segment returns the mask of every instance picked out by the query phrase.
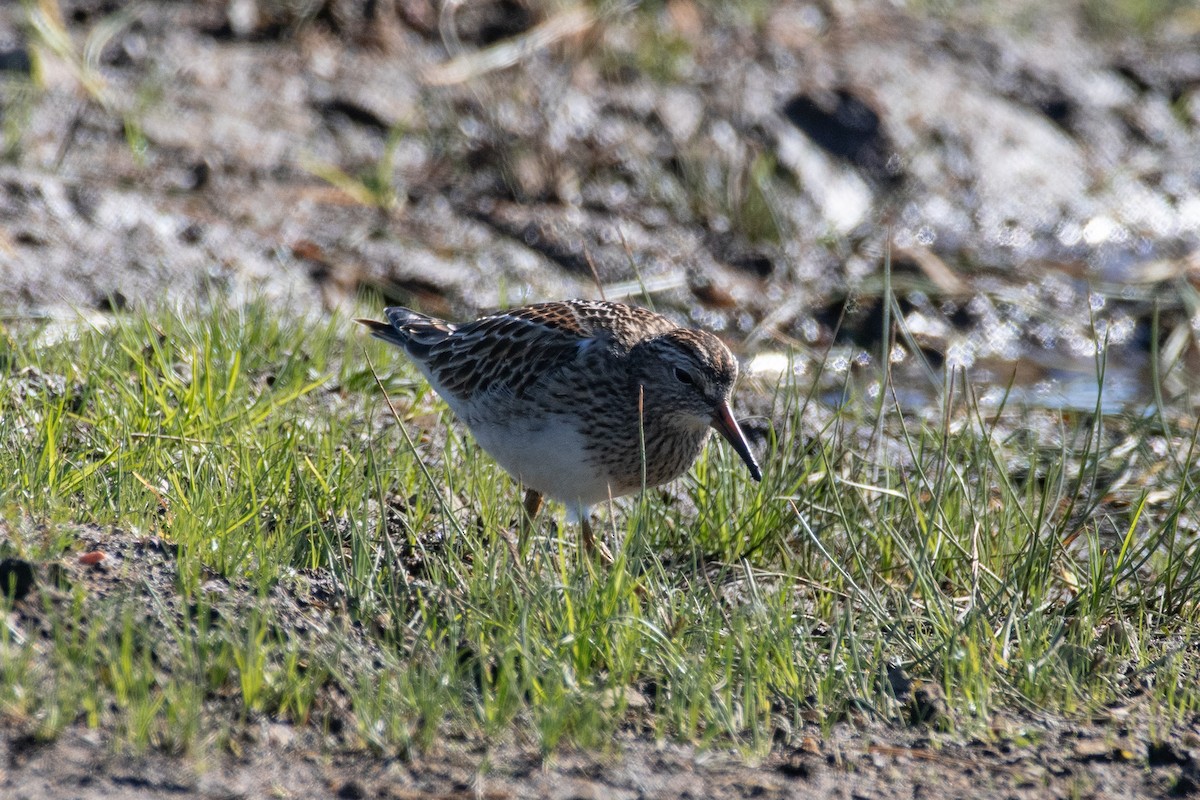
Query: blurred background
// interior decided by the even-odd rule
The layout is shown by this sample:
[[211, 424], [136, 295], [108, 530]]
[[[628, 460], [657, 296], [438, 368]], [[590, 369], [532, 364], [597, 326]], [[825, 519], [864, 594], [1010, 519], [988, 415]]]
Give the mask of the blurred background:
[[1136, 408], [1160, 391], [1191, 406], [1200, 362], [1196, 339], [1200, 316], [1200, 8], [1182, 0], [716, 2], [712, 0], [655, 2], [247, 0], [123, 3], [110, 0], [28, 0], [0, 5], [0, 309], [6, 322], [265, 296], [289, 314], [350, 313], [389, 302], [456, 319], [504, 306], [565, 297], [602, 297], [645, 304], [722, 335], [759, 375], [823, 375], [834, 383], [887, 362], [917, 399], [935, 395], [950, 367], [961, 367], [997, 403], [1007, 392], [1041, 406]]

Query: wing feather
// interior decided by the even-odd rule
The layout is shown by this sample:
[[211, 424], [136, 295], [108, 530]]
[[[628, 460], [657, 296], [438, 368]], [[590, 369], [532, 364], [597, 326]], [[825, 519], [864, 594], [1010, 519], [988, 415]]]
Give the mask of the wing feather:
[[531, 305], [493, 314], [459, 326], [396, 307], [384, 310], [391, 325], [363, 321], [377, 337], [399, 345], [420, 364], [443, 390], [466, 401], [481, 393], [499, 392], [521, 397], [536, 385], [583, 358], [589, 349], [598, 345], [626, 351], [639, 341], [674, 329], [678, 326], [661, 315], [636, 307], [600, 301], [572, 300]]

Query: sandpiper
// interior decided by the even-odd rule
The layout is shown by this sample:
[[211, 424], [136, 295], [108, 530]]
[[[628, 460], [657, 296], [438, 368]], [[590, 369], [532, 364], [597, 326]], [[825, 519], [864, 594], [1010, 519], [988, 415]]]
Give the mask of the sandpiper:
[[400, 307], [385, 308], [387, 322], [359, 319], [376, 337], [401, 347], [485, 450], [527, 489], [524, 509], [532, 520], [546, 496], [564, 503], [572, 520], [581, 522], [585, 547], [594, 548], [588, 509], [596, 503], [670, 481], [690, 468], [714, 428], [730, 443], [758, 482], [763, 475], [730, 408], [730, 394], [738, 372], [737, 362], [727, 347], [712, 333], [680, 327], [666, 317], [639, 307], [612, 302], [570, 300], [529, 305], [457, 325]]

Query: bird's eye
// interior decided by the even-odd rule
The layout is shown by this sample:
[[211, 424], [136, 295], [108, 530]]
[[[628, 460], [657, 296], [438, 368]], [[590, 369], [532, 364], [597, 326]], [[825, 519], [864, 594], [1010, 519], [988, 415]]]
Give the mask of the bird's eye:
[[674, 370], [674, 376], [682, 383], [688, 385], [694, 385], [694, 380], [691, 374], [684, 369], [676, 367]]

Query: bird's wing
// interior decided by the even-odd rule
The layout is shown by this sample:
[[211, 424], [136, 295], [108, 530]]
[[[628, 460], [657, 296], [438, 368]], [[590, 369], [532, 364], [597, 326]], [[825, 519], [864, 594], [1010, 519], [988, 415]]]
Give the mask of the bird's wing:
[[497, 391], [522, 396], [537, 383], [578, 360], [593, 346], [611, 346], [627, 351], [639, 338], [674, 328], [674, 324], [659, 315], [639, 308], [595, 301], [576, 300], [531, 305], [491, 315], [457, 327], [454, 333], [431, 347], [428, 366], [444, 388], [465, 397], [478, 393]]

